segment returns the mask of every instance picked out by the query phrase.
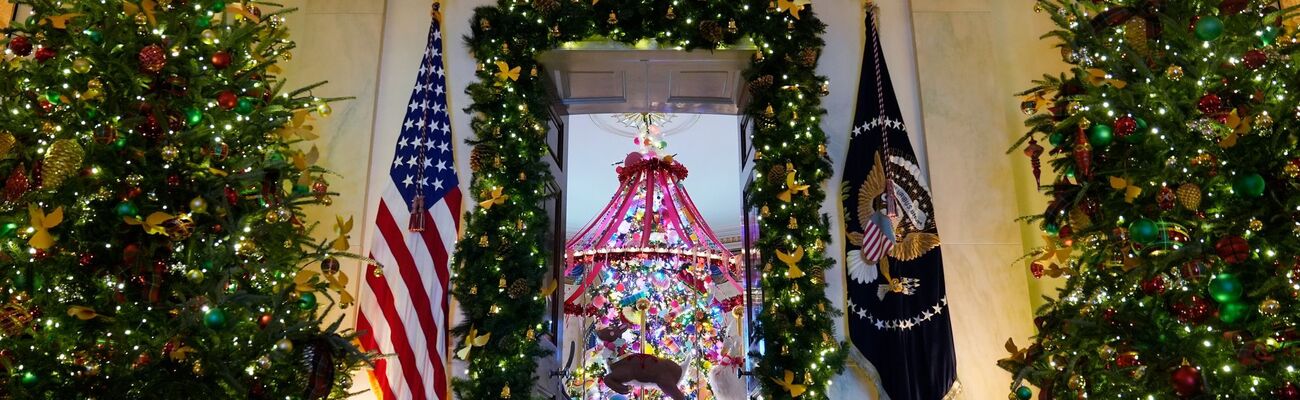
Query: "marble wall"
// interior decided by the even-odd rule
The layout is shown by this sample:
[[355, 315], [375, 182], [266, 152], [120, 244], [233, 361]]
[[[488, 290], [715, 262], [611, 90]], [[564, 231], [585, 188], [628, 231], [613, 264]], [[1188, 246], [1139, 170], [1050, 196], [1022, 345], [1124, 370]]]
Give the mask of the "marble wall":
[[1016, 217], [1042, 209], [1042, 197], [1036, 194], [1027, 159], [1017, 151], [1008, 156], [1002, 154], [1024, 131], [1015, 93], [1029, 86], [1031, 79], [1060, 69], [1059, 52], [1037, 37], [1049, 29], [1050, 20], [1033, 12], [1031, 3], [994, 0], [912, 0], [919, 74], [937, 219], [944, 242], [946, 271], [959, 363], [958, 373], [968, 399], [993, 399], [1007, 395], [1010, 375], [992, 364], [1008, 354], [999, 345], [1010, 337], [1023, 344], [1032, 333], [1032, 307], [1043, 285], [1028, 274], [1024, 264], [1015, 262], [1037, 241], [1030, 230], [1013, 222]]
[[[1028, 3], [993, 0], [879, 0], [884, 46], [914, 144], [931, 179], [945, 255], [959, 366], [959, 376], [966, 388], [962, 399], [995, 399], [1007, 395], [1009, 376], [992, 365], [1005, 354], [1001, 345], [1009, 336], [1022, 343], [1032, 334], [1031, 307], [1040, 292], [1051, 287], [1029, 278], [1023, 264], [1014, 263], [1037, 237], [1013, 222], [1016, 217], [1042, 207], [1023, 156], [1002, 154], [1021, 131], [1017, 100], [1010, 95], [1040, 74], [1060, 70], [1058, 52], [1036, 38], [1049, 27], [1045, 17], [1033, 13]], [[360, 251], [373, 232], [365, 223], [374, 212], [370, 195], [383, 189], [382, 172], [391, 157], [402, 113], [418, 65], [428, 23], [429, 0], [281, 0], [301, 10], [288, 18], [299, 46], [286, 72], [299, 85], [326, 79], [332, 83], [316, 92], [319, 97], [356, 96], [356, 100], [335, 104], [333, 117], [320, 121], [322, 164], [344, 175], [331, 186], [342, 194], [330, 210], [314, 210], [312, 218], [327, 222], [318, 233], [326, 237], [334, 214], [354, 215], [359, 223], [351, 243]], [[833, 88], [823, 128], [832, 135], [828, 151], [841, 166], [846, 150], [864, 39], [861, 0], [813, 0], [813, 7], [827, 24], [827, 47], [818, 72], [831, 78]], [[458, 111], [471, 101], [462, 91], [473, 79], [474, 62], [461, 42], [474, 8], [496, 3], [490, 0], [443, 1], [444, 24], [453, 130], [459, 140], [470, 133], [468, 116]], [[876, 398], [873, 387], [848, 373], [833, 383], [833, 399]], [[831, 273], [827, 297], [843, 300], [842, 268]], [[468, 171], [468, 147], [458, 143], [458, 170]], [[354, 277], [361, 265], [351, 262], [347, 268]], [[351, 326], [355, 309], [342, 315]], [[827, 202], [828, 213], [834, 214], [835, 203]]]

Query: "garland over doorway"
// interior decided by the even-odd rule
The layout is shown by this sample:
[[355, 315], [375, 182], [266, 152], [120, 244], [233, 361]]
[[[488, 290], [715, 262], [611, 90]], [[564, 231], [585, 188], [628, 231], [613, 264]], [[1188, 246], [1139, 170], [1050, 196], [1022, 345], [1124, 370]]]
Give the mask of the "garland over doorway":
[[648, 40], [684, 50], [714, 50], [734, 45], [744, 38], [752, 40], [759, 49], [745, 74], [752, 99], [744, 111], [757, 125], [753, 133], [757, 174], [748, 191], [750, 205], [760, 210], [760, 235], [757, 246], [761, 258], [764, 301], [758, 329], [766, 347], [753, 370], [768, 399], [827, 399], [827, 383], [842, 370], [844, 355], [834, 337], [834, 319], [839, 313], [824, 296], [825, 272], [834, 262], [822, 256], [829, 239], [829, 223], [820, 208], [826, 194], [821, 184], [833, 174], [826, 152], [826, 137], [820, 126], [827, 81], [815, 73], [825, 25], [816, 18], [806, 0], [743, 1], [727, 0], [498, 0], [496, 6], [476, 9], [468, 44], [479, 65], [478, 82], [470, 85], [473, 139], [471, 189], [480, 207], [466, 215], [466, 233], [457, 247], [453, 291], [467, 319], [452, 332], [459, 337], [456, 352], [469, 362], [467, 378], [453, 382], [454, 393], [462, 399], [528, 398], [536, 378], [536, 357], [546, 355], [537, 342], [544, 329], [545, 299], [558, 283], [548, 282], [547, 249], [542, 247], [549, 224], [542, 204], [549, 197], [546, 136], [549, 101], [536, 55], [567, 43], [597, 36], [624, 43]]

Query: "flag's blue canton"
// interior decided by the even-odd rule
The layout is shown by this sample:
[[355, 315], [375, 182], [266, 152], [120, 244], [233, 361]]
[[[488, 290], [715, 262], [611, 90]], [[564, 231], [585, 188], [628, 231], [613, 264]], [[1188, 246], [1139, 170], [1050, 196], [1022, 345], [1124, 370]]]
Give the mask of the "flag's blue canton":
[[458, 185], [458, 178], [455, 172], [449, 115], [446, 100], [446, 72], [443, 67], [443, 46], [439, 23], [435, 18], [433, 24], [421, 65], [396, 146], [395, 157], [391, 164], [390, 175], [409, 208], [416, 194], [423, 188], [425, 207], [430, 207], [442, 198], [450, 190]]

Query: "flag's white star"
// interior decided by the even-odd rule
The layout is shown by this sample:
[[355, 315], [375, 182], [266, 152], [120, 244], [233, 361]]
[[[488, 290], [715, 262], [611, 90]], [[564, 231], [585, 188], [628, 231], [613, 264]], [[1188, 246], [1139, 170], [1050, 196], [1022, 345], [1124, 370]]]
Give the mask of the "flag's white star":
[[447, 168], [445, 160], [440, 160], [438, 164], [435, 166], [439, 171], [443, 171]]
[[433, 183], [435, 190], [442, 190], [443, 186], [443, 181], [440, 179], [435, 179]]
[[410, 186], [414, 183], [413, 180], [413, 176], [409, 175], [407, 175], [403, 182], [404, 185], [409, 187]]

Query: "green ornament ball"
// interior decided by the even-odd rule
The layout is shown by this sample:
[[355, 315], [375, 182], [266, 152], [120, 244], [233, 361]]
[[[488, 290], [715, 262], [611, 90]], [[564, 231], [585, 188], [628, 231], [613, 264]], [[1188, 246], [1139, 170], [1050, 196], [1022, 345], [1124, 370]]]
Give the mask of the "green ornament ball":
[[1264, 178], [1259, 173], [1249, 173], [1237, 177], [1233, 182], [1233, 191], [1246, 196], [1255, 198], [1260, 197], [1264, 194], [1266, 186]]
[[1108, 125], [1100, 124], [1095, 124], [1089, 130], [1089, 143], [1094, 146], [1103, 148], [1109, 146], [1113, 141], [1114, 137], [1113, 132], [1113, 128]]
[[220, 0], [216, 1], [214, 1], [209, 9], [213, 12], [220, 12], [224, 10], [225, 8], [225, 2]]
[[104, 39], [102, 32], [97, 30], [92, 29], [88, 29], [84, 31], [84, 32], [91, 42], [98, 44], [102, 44]]
[[23, 386], [30, 387], [34, 386], [39, 383], [39, 378], [34, 373], [30, 371], [25, 371], [21, 377], [20, 381]]
[[61, 104], [61, 96], [59, 92], [52, 90], [46, 92], [45, 97], [46, 95], [46, 100], [53, 104]]
[[243, 97], [238, 99], [235, 109], [236, 113], [242, 115], [246, 115], [251, 114], [254, 108], [253, 100], [247, 97]]
[[119, 217], [136, 216], [138, 215], [138, 208], [132, 202], [128, 201], [121, 201], [114, 209], [115, 214]]
[[1222, 273], [1215, 276], [1209, 283], [1209, 291], [1212, 298], [1221, 303], [1232, 303], [1239, 300], [1244, 290], [1243, 286], [1239, 279], [1234, 275], [1226, 273]]
[[218, 308], [211, 308], [205, 313], [203, 321], [204, 325], [212, 329], [221, 329], [226, 325], [227, 319], [226, 313], [222, 310]]
[[84, 112], [88, 120], [89, 119], [96, 119], [99, 115], [99, 108], [92, 105], [85, 106]]
[[1054, 223], [1045, 223], [1043, 226], [1043, 230], [1047, 233], [1051, 235], [1057, 235], [1060, 229], [1058, 225]]
[[1053, 132], [1049, 137], [1049, 143], [1055, 147], [1059, 147], [1064, 144], [1066, 139], [1066, 135], [1060, 132]]
[[1276, 41], [1279, 35], [1279, 31], [1277, 27], [1270, 25], [1263, 28], [1259, 34], [1259, 38], [1262, 46], [1268, 46], [1273, 45]]
[[208, 28], [211, 24], [211, 18], [207, 16], [201, 16], [196, 19], [196, 26], [200, 28]]
[[198, 124], [202, 122], [203, 116], [202, 110], [196, 107], [192, 107], [185, 110], [186, 120], [188, 124], [192, 126]]
[[18, 224], [10, 222], [0, 226], [0, 238], [4, 238], [9, 237], [15, 235], [18, 229]]
[[1015, 390], [1015, 394], [1018, 399], [1023, 400], [1029, 400], [1032, 396], [1032, 391], [1029, 387], [1025, 386], [1021, 386]]
[[1160, 232], [1158, 225], [1155, 221], [1146, 218], [1142, 218], [1129, 225], [1129, 233], [1132, 240], [1141, 244], [1148, 244], [1154, 242], [1159, 238]]
[[1224, 24], [1222, 20], [1214, 16], [1203, 16], [1196, 22], [1194, 31], [1197, 38], [1204, 41], [1212, 41], [1217, 39], [1224, 33]]
[[125, 136], [121, 136], [115, 140], [112, 144], [115, 150], [121, 150], [126, 147], [127, 141]]
[[1251, 313], [1251, 308], [1245, 304], [1240, 302], [1230, 302], [1232, 303], [1223, 304], [1219, 311], [1219, 319], [1225, 323], [1234, 323], [1242, 320]]
[[292, 193], [295, 195], [305, 195], [310, 193], [310, 188], [306, 185], [298, 184], [294, 184], [292, 188]]
[[317, 299], [315, 294], [311, 292], [305, 292], [301, 293], [298, 299], [298, 305], [300, 309], [305, 310], [311, 310], [315, 308], [317, 304]]

